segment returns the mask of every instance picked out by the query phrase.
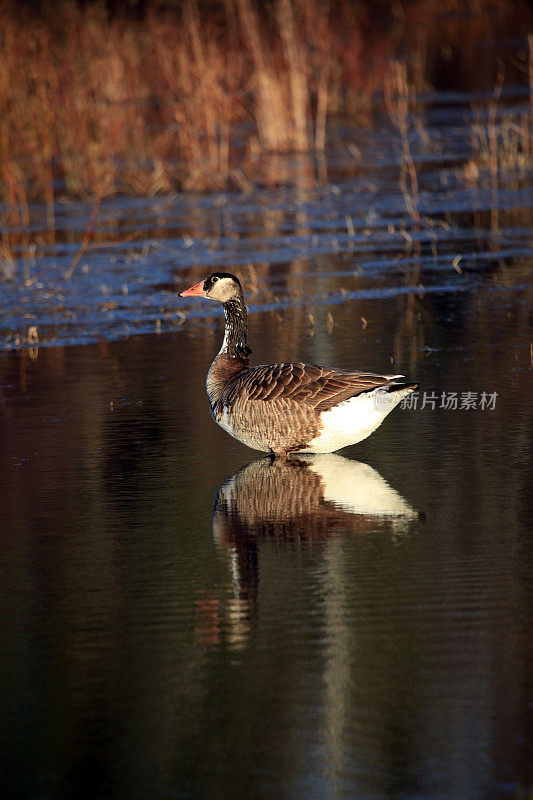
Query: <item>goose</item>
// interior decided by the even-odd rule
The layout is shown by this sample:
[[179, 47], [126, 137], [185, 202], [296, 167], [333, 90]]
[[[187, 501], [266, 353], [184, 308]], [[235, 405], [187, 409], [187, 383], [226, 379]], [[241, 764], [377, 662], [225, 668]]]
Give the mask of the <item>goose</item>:
[[221, 302], [225, 316], [225, 331], [222, 345], [209, 370], [206, 381], [206, 387], [213, 418], [229, 434], [252, 449], [269, 453], [278, 459], [285, 460], [293, 453], [329, 453], [359, 442], [369, 436], [400, 401], [418, 388], [418, 384], [397, 382], [403, 375], [379, 375], [365, 372], [347, 371], [314, 364], [295, 362], [249, 366], [250, 350], [247, 340], [247, 310], [241, 283], [235, 275], [223, 272], [215, 272], [203, 280], [180, 292], [178, 297], [198, 297]]

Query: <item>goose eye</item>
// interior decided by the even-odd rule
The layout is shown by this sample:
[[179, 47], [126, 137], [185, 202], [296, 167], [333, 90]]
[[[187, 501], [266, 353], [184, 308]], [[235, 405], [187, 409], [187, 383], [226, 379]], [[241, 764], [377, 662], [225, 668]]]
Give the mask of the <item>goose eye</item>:
[[214, 283], [218, 281], [220, 279], [216, 276], [214, 276], [211, 278], [211, 282]]

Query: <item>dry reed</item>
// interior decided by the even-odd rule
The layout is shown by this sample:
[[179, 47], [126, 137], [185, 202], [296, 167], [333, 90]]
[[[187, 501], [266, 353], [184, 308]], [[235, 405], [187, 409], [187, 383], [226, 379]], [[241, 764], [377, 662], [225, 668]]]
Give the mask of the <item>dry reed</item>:
[[[8, 0], [0, 5], [0, 203], [0, 259], [5, 276], [12, 276], [19, 253], [31, 255], [33, 245], [27, 234], [30, 201], [45, 202], [48, 219], [46, 236], [53, 241], [55, 201], [64, 195], [99, 201], [111, 193], [152, 194], [180, 189], [202, 191], [232, 187], [248, 190], [252, 180], [283, 181], [283, 166], [275, 154], [321, 152], [327, 147], [329, 119], [338, 116], [354, 118], [368, 113], [369, 99], [376, 91], [385, 91], [389, 112], [402, 140], [402, 189], [410, 216], [417, 222], [417, 179], [409, 148], [408, 112], [415, 99], [413, 79], [419, 92], [425, 68], [424, 47], [416, 40], [410, 51], [410, 77], [393, 57], [400, 46], [397, 31], [376, 25], [370, 5], [362, 0], [276, 0], [260, 5], [248, 0], [228, 0], [206, 3], [190, 0], [161, 9], [150, 3], [142, 19], [119, 10], [111, 17], [103, 1], [80, 6], [67, 0], [46, 6], [40, 17]], [[496, 129], [494, 124], [476, 129], [472, 160], [478, 169], [487, 160], [491, 181], [519, 149], [520, 159], [531, 158], [525, 143], [525, 118]], [[406, 30], [418, 14], [431, 13], [431, 2], [416, 0], [404, 8]], [[274, 153], [274, 158], [257, 160], [264, 153]], [[325, 180], [324, 165], [319, 172]]]
[[[471, 188], [483, 188], [490, 189], [495, 199], [490, 208], [490, 220], [491, 230], [495, 232], [499, 230], [501, 213], [496, 195], [501, 188], [521, 188], [529, 185], [531, 166], [533, 162], [533, 139], [532, 118], [527, 109], [519, 111], [500, 105], [500, 100], [504, 76], [501, 71], [491, 99], [487, 104], [477, 103], [472, 104], [471, 145], [470, 159], [464, 165], [463, 175], [466, 185]], [[531, 225], [531, 209], [527, 207], [504, 211], [504, 215], [507, 220], [514, 218], [514, 224], [520, 224], [520, 219], [525, 226]], [[533, 40], [530, 36], [529, 65], [530, 80], [533, 73], [533, 53], [531, 46]]]
[[385, 89], [384, 93], [385, 105], [390, 118], [400, 137], [401, 145], [400, 172], [399, 183], [408, 214], [416, 226], [420, 225], [421, 217], [418, 209], [419, 201], [419, 190], [417, 173], [412, 155], [410, 141], [410, 133], [413, 122], [413, 108], [416, 101], [416, 94], [413, 84], [409, 79], [407, 65], [393, 60], [388, 78], [385, 82]]
[[533, 134], [530, 115], [526, 112], [504, 111], [499, 117], [497, 102], [493, 101], [488, 107], [477, 104], [473, 107], [474, 116], [471, 128], [471, 156], [463, 168], [467, 184], [495, 189], [510, 185], [519, 186], [526, 181], [533, 158]]
[[[0, 199], [22, 211], [28, 200], [45, 201], [52, 230], [55, 199], [60, 195], [88, 198], [102, 197], [105, 193], [128, 192], [147, 195], [178, 189], [210, 190], [233, 185], [248, 187], [244, 167], [257, 151], [305, 152], [326, 147], [328, 113], [357, 113], [360, 104], [352, 102], [359, 88], [368, 90], [372, 59], [363, 52], [360, 20], [356, 16], [332, 18], [328, 4], [314, 0], [278, 0], [261, 10], [250, 0], [226, 0], [214, 15], [201, 10], [195, 0], [187, 0], [172, 12], [149, 9], [142, 20], [118, 13], [111, 18], [102, 2], [81, 7], [65, 1], [41, 18], [21, 9], [14, 3], [3, 3], [0, 12]], [[388, 50], [384, 46], [375, 60], [381, 61], [373, 86], [376, 90]], [[353, 84], [350, 95], [344, 90], [347, 81]]]

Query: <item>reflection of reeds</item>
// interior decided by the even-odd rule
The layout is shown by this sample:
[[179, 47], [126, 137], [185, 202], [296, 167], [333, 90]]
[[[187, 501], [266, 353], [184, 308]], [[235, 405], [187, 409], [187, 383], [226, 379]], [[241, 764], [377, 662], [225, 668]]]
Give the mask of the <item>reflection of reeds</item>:
[[418, 179], [410, 145], [410, 131], [413, 119], [413, 107], [416, 101], [416, 94], [412, 82], [408, 79], [407, 66], [395, 60], [391, 66], [391, 70], [384, 86], [384, 95], [385, 103], [390, 119], [400, 136], [402, 152], [400, 160], [400, 174], [399, 183], [408, 214], [416, 225], [419, 225], [421, 220], [418, 208], [419, 200], [419, 194]]
[[[500, 68], [493, 94], [488, 104], [472, 103], [471, 143], [469, 160], [464, 164], [463, 177], [468, 187], [490, 189], [494, 196], [494, 201], [491, 205], [490, 222], [492, 231], [498, 231], [501, 213], [496, 193], [503, 188], [522, 188], [528, 185], [529, 172], [533, 156], [533, 136], [531, 116], [527, 109], [517, 111], [500, 103], [504, 78], [503, 66], [500, 62]], [[507, 220], [512, 215], [515, 220], [522, 216], [524, 225], [530, 224], [530, 208], [519, 208], [503, 212]], [[528, 36], [529, 64], [521, 69], [529, 74], [530, 86], [533, 86], [533, 36]], [[531, 98], [533, 103], [533, 92]]]
[[499, 119], [497, 102], [492, 102], [487, 109], [479, 105], [474, 106], [474, 118], [471, 128], [471, 156], [464, 168], [465, 178], [470, 185], [490, 187], [494, 189], [510, 185], [519, 186], [526, 178], [533, 154], [531, 120], [528, 113], [505, 112]]
[[[412, 226], [414, 237], [406, 230], [401, 231], [405, 239], [405, 250], [414, 256], [413, 265], [405, 272], [404, 283], [413, 288], [418, 286], [420, 292], [424, 290], [420, 282], [420, 241], [416, 234], [420, 230], [422, 219], [419, 210], [419, 182], [410, 142], [413, 127], [417, 119], [417, 133], [425, 138], [426, 135], [422, 125], [420, 112], [415, 115], [417, 103], [417, 95], [422, 89], [421, 79], [422, 71], [418, 68], [417, 75], [410, 77], [406, 63], [394, 61], [391, 66], [391, 71], [384, 85], [384, 94], [385, 106], [393, 125], [400, 137], [401, 147], [399, 185]], [[395, 360], [403, 363], [405, 356], [404, 349], [406, 345], [410, 345], [410, 368], [414, 370], [417, 341], [415, 321], [416, 317], [416, 297], [413, 290], [405, 296], [405, 314], [399, 318], [395, 334]]]
[[[499, 202], [496, 193], [503, 188], [519, 188], [527, 185], [528, 173], [533, 155], [531, 117], [526, 111], [518, 113], [511, 110], [499, 109], [497, 96], [486, 107], [479, 104], [473, 105], [473, 121], [471, 127], [471, 156], [464, 166], [464, 178], [467, 185], [472, 188], [489, 188], [495, 197], [491, 205], [491, 228], [494, 232], [499, 228], [500, 222]], [[528, 209], [516, 209], [520, 215], [527, 215]]]

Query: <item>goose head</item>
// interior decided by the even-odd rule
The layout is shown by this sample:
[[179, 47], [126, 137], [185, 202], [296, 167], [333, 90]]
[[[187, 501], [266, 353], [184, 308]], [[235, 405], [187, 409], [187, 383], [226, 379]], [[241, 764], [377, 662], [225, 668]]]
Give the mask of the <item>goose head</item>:
[[200, 297], [217, 301], [224, 305], [225, 304], [243, 296], [243, 291], [240, 283], [237, 277], [229, 273], [216, 272], [207, 277], [203, 280], [178, 294], [179, 297]]

